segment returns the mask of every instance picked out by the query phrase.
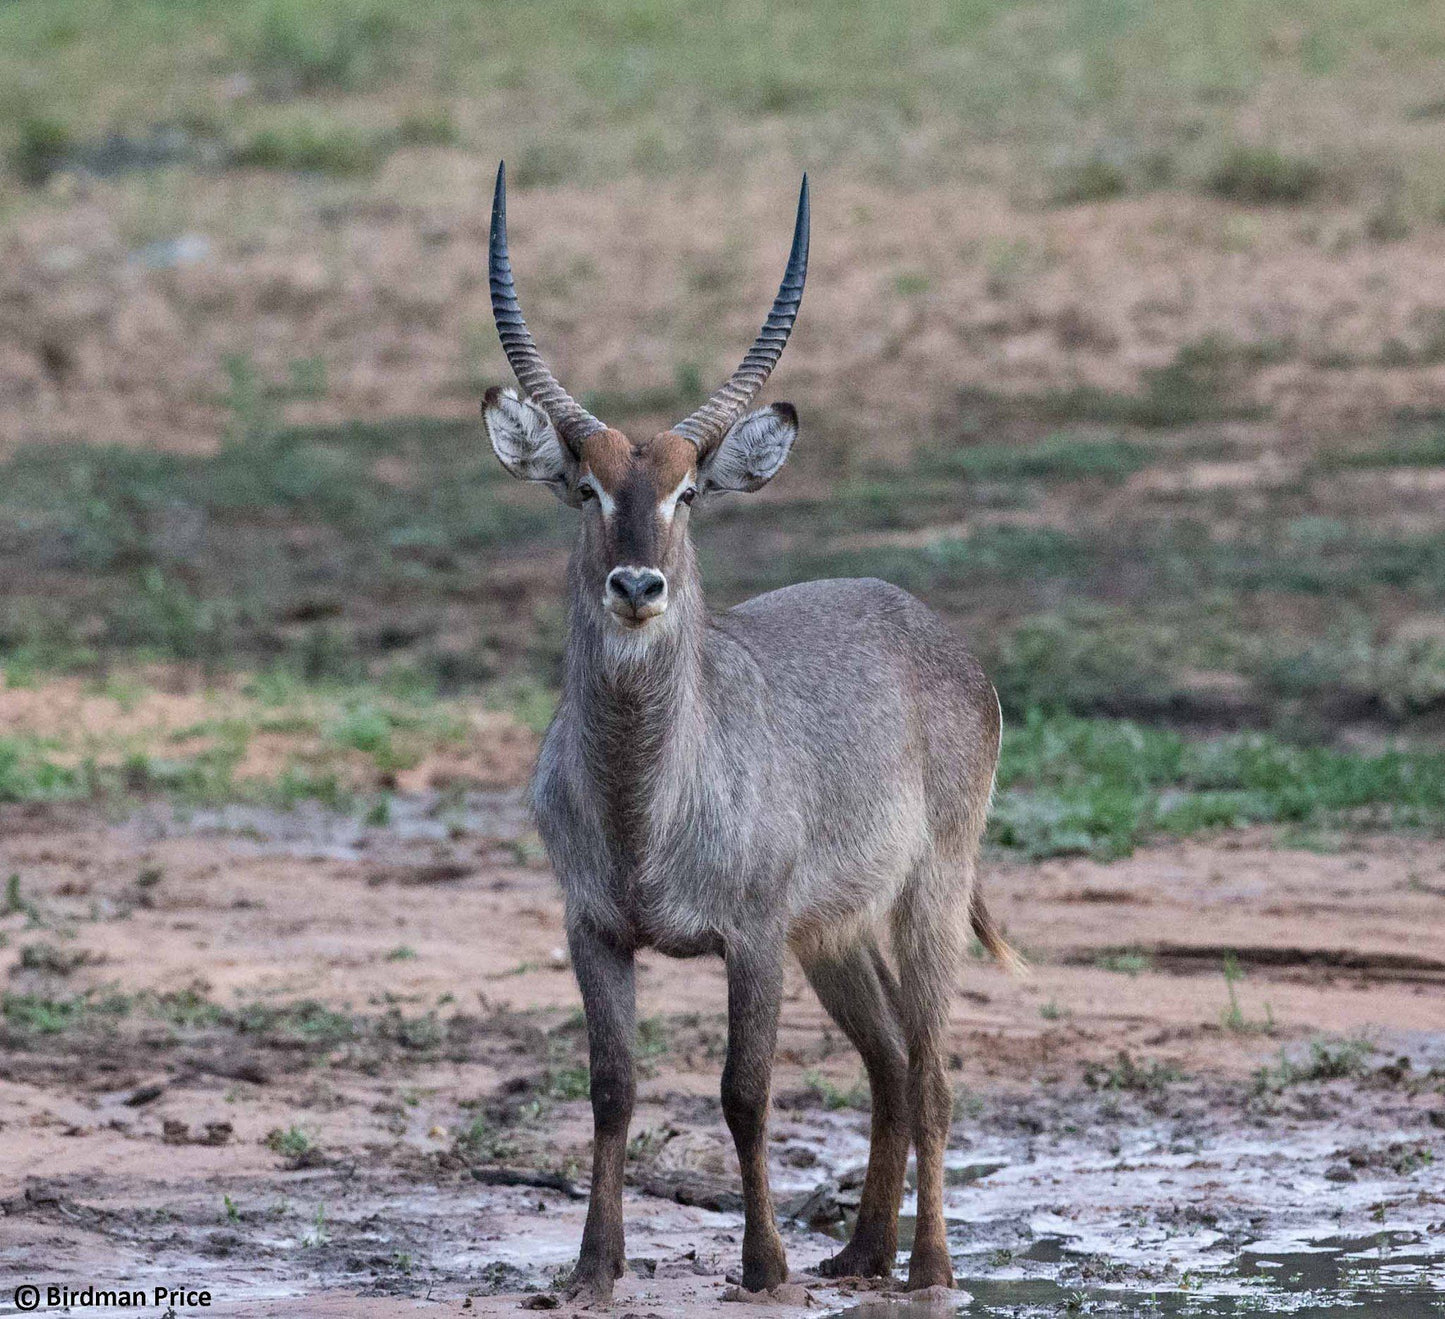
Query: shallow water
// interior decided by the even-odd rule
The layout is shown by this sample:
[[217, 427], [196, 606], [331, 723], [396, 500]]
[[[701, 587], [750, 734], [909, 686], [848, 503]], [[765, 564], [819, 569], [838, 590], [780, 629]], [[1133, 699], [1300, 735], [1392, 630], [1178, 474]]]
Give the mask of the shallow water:
[[[971, 1298], [955, 1307], [880, 1298], [833, 1312], [841, 1319], [915, 1319], [947, 1313], [963, 1316], [1008, 1316], [1013, 1319], [1063, 1315], [1218, 1317], [1248, 1315], [1287, 1315], [1302, 1319], [1338, 1319], [1374, 1315], [1386, 1319], [1433, 1319], [1445, 1313], [1445, 1241], [1426, 1242], [1419, 1234], [1384, 1232], [1372, 1238], [1326, 1238], [1293, 1251], [1272, 1252], [1248, 1247], [1215, 1274], [1193, 1277], [1175, 1287], [1069, 1286], [1049, 1277], [989, 1278], [960, 1276], [957, 1284]], [[1064, 1263], [1071, 1254], [1062, 1241], [1039, 1241], [1027, 1256], [1041, 1263]]]

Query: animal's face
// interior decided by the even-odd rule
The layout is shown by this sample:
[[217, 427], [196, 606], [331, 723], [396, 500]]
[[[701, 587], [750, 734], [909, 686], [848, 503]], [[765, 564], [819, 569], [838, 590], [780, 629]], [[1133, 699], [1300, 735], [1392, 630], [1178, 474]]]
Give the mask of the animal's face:
[[609, 428], [589, 436], [583, 441], [573, 489], [586, 518], [584, 541], [588, 573], [601, 584], [603, 609], [623, 628], [635, 629], [662, 615], [669, 605], [670, 577], [681, 560], [690, 506], [698, 495], [696, 447], [681, 437], [665, 431], [647, 443], [635, 444], [620, 432]]
[[489, 390], [484, 409], [485, 422], [496, 456], [516, 477], [547, 483], [564, 503], [581, 510], [584, 520], [580, 565], [607, 618], [621, 630], [642, 631], [665, 614], [679, 576], [689, 561], [685, 548], [691, 505], [704, 492], [759, 489], [782, 466], [796, 434], [796, 414], [789, 404], [776, 404], [741, 419], [711, 453], [701, 458], [696, 444], [671, 430], [637, 444], [612, 427], [594, 431], [579, 442], [576, 451], [564, 444], [541, 408], [508, 390]]

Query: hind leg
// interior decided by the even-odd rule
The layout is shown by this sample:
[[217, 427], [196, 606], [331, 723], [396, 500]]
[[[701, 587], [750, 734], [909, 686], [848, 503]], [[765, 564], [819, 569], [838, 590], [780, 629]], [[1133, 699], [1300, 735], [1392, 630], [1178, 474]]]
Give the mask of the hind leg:
[[894, 947], [899, 967], [901, 1016], [908, 1054], [907, 1091], [917, 1162], [917, 1217], [907, 1285], [910, 1290], [939, 1285], [952, 1287], [953, 1279], [942, 1208], [943, 1163], [952, 1117], [952, 1092], [946, 1069], [948, 1014], [961, 959], [973, 860], [945, 866], [936, 855], [926, 860], [892, 912]]
[[899, 990], [872, 937], [843, 950], [801, 951], [802, 967], [825, 1009], [859, 1051], [868, 1074], [872, 1099], [870, 1152], [857, 1222], [850, 1242], [839, 1254], [821, 1263], [816, 1270], [824, 1276], [889, 1276], [897, 1253], [898, 1215], [909, 1149], [909, 1127], [906, 1094], [907, 1065], [901, 1028], [894, 1005]]

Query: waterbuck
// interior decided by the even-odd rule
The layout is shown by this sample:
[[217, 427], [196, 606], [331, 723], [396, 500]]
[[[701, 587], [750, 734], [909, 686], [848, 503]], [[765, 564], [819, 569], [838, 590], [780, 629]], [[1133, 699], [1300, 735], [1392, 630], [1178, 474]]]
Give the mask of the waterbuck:
[[952, 1110], [945, 1060], [948, 1009], [968, 925], [997, 957], [1014, 956], [988, 917], [976, 885], [976, 861], [1001, 739], [998, 699], [977, 662], [931, 610], [905, 592], [879, 580], [820, 580], [766, 593], [716, 617], [706, 612], [688, 529], [693, 509], [716, 493], [757, 490], [781, 469], [797, 433], [797, 413], [787, 402], [747, 411], [779, 359], [801, 304], [809, 246], [809, 193], [804, 177], [787, 271], [762, 331], [734, 375], [690, 417], [640, 443], [591, 416], [562, 388], [539, 354], [517, 304], [508, 249], [504, 167], [498, 170], [490, 238], [490, 291], [499, 338], [523, 392], [491, 388], [482, 409], [494, 453], [513, 476], [543, 483], [582, 517], [568, 572], [570, 607], [562, 699], [542, 746], [532, 788], [537, 821], [564, 894], [569, 948], [586, 1011], [595, 1142], [590, 1204], [569, 1297], [605, 1301], [625, 1266], [622, 1193], [629, 1122], [634, 1102], [634, 953], [645, 946], [675, 957], [722, 955], [728, 984], [728, 1039], [720, 1099], [740, 1160], [746, 1218], [741, 1261], [745, 1288], [770, 1289], [788, 1277], [767, 1179], [766, 1126], [785, 954], [792, 949], [823, 1005], [862, 1055], [872, 1091], [871, 1148], [855, 1233], [845, 1249], [818, 1267], [825, 1276], [890, 1274], [910, 1140], [917, 1151], [917, 1216], [908, 1287], [953, 1284], [942, 1209], [943, 1159]]

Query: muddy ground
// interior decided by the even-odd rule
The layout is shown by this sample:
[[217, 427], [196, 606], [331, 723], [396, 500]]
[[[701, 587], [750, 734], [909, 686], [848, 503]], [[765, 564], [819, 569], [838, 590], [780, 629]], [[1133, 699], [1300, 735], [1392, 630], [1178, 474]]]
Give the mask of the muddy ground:
[[[15, 874], [0, 922], [8, 989], [0, 1078], [0, 1307], [15, 1283], [208, 1286], [222, 1312], [351, 1315], [432, 1309], [503, 1314], [548, 1289], [576, 1251], [585, 1205], [588, 1121], [577, 993], [561, 949], [560, 902], [514, 791], [452, 799], [400, 797], [387, 826], [367, 827], [312, 806], [281, 814], [240, 808], [184, 816], [159, 805], [116, 820], [83, 807], [9, 807], [0, 818], [0, 870]], [[975, 960], [960, 985], [954, 1015], [956, 1109], [948, 1209], [956, 1271], [976, 1314], [1326, 1312], [1349, 1297], [1391, 1316], [1435, 1313], [1445, 1286], [1445, 906], [1445, 857], [1433, 840], [1361, 839], [1329, 854], [1277, 850], [1267, 833], [1153, 848], [1117, 862], [992, 860], [987, 881], [999, 913], [1034, 966], [1025, 980]], [[629, 1276], [618, 1286], [618, 1313], [697, 1314], [727, 1297], [740, 1246], [735, 1164], [716, 1100], [725, 1002], [720, 965], [645, 955], [640, 978], [643, 1080], [629, 1167]], [[786, 992], [771, 1157], [791, 1260], [810, 1306], [835, 1312], [887, 1298], [808, 1275], [846, 1227], [867, 1145], [861, 1068], [794, 969]]]

